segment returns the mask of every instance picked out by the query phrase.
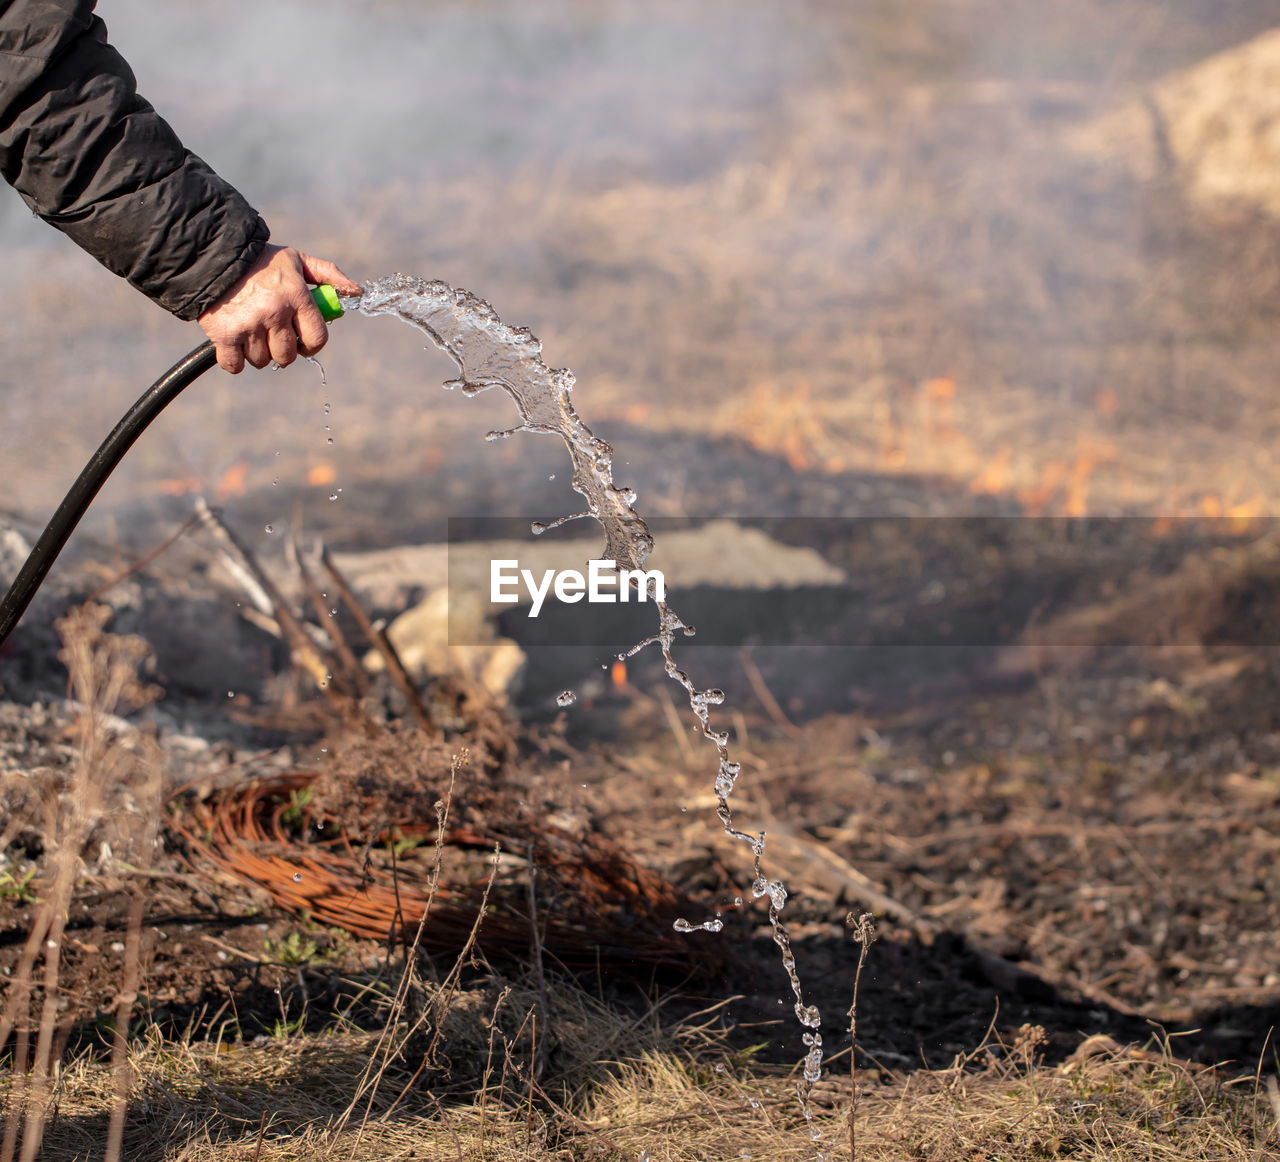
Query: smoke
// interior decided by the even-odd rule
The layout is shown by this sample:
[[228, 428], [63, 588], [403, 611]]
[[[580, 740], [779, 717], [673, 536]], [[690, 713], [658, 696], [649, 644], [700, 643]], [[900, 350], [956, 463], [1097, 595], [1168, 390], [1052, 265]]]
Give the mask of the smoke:
[[[816, 446], [790, 451], [794, 461], [879, 472], [881, 459], [970, 482], [985, 466], [959, 462], [955, 449], [1017, 449], [1024, 485], [1040, 478], [1040, 462], [1078, 462], [1077, 431], [1096, 394], [1122, 401], [1122, 416], [1085, 433], [1100, 444], [1151, 436], [1142, 462], [1164, 463], [1171, 440], [1151, 423], [1233, 393], [1244, 425], [1246, 391], [1274, 361], [1262, 309], [1280, 272], [1261, 265], [1243, 283], [1235, 272], [1258, 249], [1253, 229], [1226, 241], [1181, 212], [1168, 190], [1133, 180], [1109, 157], [1081, 162], [1064, 145], [1069, 134], [1151, 79], [1260, 30], [1273, 3], [1245, 0], [1228, 15], [1208, 0], [753, 0], [454, 0], [426, 5], [399, 0], [230, 0], [220, 5], [103, 0], [100, 13], [147, 96], [186, 141], [262, 209], [276, 238], [334, 258], [360, 279], [400, 270], [468, 287], [544, 339], [548, 359], [577, 371], [587, 413], [747, 438], [758, 450], [801, 436]], [[330, 389], [307, 367], [283, 375], [207, 376], [117, 476], [216, 478], [240, 457], [253, 463], [250, 488], [303, 479], [322, 457], [343, 482], [357, 470], [403, 480], [505, 419], [443, 395], [407, 337], [356, 320], [324, 354]], [[9, 195], [0, 195], [0, 233], [15, 294], [0, 322], [6, 423], [0, 433], [9, 504], [42, 512], [129, 401], [200, 336], [116, 283]], [[916, 389], [940, 376], [960, 386], [947, 446], [900, 447], [925, 399]], [[649, 463], [628, 482], [680, 509], [685, 467]], [[456, 454], [483, 483], [492, 451]], [[334, 447], [318, 420], [322, 399], [335, 405]], [[1257, 342], [1231, 339], [1246, 319]], [[1142, 503], [1166, 489], [1151, 475]]]
[[[100, 8], [112, 42], [132, 65], [142, 92], [189, 145], [261, 207], [306, 200], [328, 207], [376, 187], [512, 173], [522, 166], [550, 169], [570, 155], [578, 176], [640, 171], [666, 177], [690, 177], [739, 144], [735, 134], [717, 143], [702, 114], [766, 107], [775, 101], [804, 56], [789, 49], [784, 15], [775, 5], [713, 2], [692, 13], [662, 4], [581, 5], [561, 0], [430, 4], [273, 0], [230, 0], [219, 5], [116, 0]], [[0, 234], [5, 245], [42, 244], [48, 238], [11, 199], [5, 199]]]

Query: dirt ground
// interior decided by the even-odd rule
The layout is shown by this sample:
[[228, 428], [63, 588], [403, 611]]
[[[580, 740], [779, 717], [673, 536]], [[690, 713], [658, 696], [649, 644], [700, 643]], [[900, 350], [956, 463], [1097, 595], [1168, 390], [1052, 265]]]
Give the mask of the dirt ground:
[[[840, 1049], [856, 951], [847, 915], [877, 912], [879, 930], [861, 984], [860, 1048], [870, 1062], [941, 1066], [995, 1027], [1011, 1039], [1024, 1024], [1051, 1032], [1050, 1049], [1063, 1057], [1094, 1033], [1143, 1041], [1157, 1027], [1179, 1038], [1180, 1051], [1248, 1073], [1270, 1052], [1280, 1005], [1274, 649], [1238, 645], [1279, 574], [1270, 548], [1269, 525], [1219, 538], [1224, 562], [1211, 584], [1195, 568], [1204, 558], [1200, 540], [1166, 548], [1165, 606], [1177, 590], [1197, 616], [1180, 624], [1181, 644], [1161, 645], [1168, 623], [1148, 607], [1145, 640], [1130, 645], [847, 647], [821, 673], [879, 673], [857, 707], [831, 710], [819, 693], [807, 707], [794, 650], [710, 651], [730, 697], [725, 724], [744, 769], [733, 802], [736, 826], [768, 834], [764, 867], [791, 890], [782, 917], [790, 930], [807, 999], [819, 1005], [832, 1031], [828, 1048]], [[545, 711], [540, 700], [430, 745], [409, 726], [357, 730], [306, 701], [289, 731], [270, 703], [239, 698], [235, 730], [218, 742], [175, 729], [181, 705], [145, 728], [174, 756], [169, 786], [195, 784], [169, 804], [163, 852], [149, 890], [144, 992], [148, 1019], [162, 1029], [212, 1035], [228, 1023], [242, 1036], [266, 1036], [284, 1018], [323, 1028], [383, 969], [387, 942], [343, 931], [341, 892], [292, 904], [236, 877], [245, 858], [209, 839], [217, 788], [243, 788], [297, 769], [318, 775], [309, 809], [331, 826], [290, 831], [290, 842], [324, 844], [341, 831], [347, 852], [374, 848], [385, 874], [388, 851], [399, 842], [405, 886], [422, 881], [434, 853], [434, 806], [447, 790], [451, 757], [462, 745], [472, 749], [450, 800], [458, 830], [443, 882], [460, 895], [458, 921], [439, 911], [429, 950], [445, 956], [465, 940], [490, 842], [501, 842], [517, 865], [510, 887], [499, 886], [512, 915], [526, 915], [504, 930], [500, 918], [479, 947], [495, 965], [527, 966], [531, 946], [520, 870], [526, 837], [561, 835], [561, 852], [589, 867], [612, 858], [656, 871], [672, 887], [670, 909], [584, 936], [573, 896], [587, 892], [581, 871], [547, 881], [543, 936], [548, 964], [562, 963], [614, 997], [663, 994], [673, 1005], [698, 1008], [734, 998], [722, 1012], [735, 1041], [784, 1062], [799, 1051], [790, 995], [766, 917], [751, 895], [750, 853], [723, 836], [714, 815], [714, 752], [685, 725], [675, 731], [666, 687], [670, 684], [643, 655], [623, 687], [586, 687], [587, 697], [567, 711]], [[33, 904], [15, 884], [42, 853], [37, 794], [13, 797], [25, 780], [67, 768], [71, 711], [55, 699], [5, 706], [3, 748], [12, 824], [25, 808], [29, 826], [9, 836], [11, 888], [1, 895], [4, 973], [15, 969]], [[62, 961], [65, 1003], [88, 1038], [118, 989], [128, 899], [108, 858], [78, 890]], [[1104, 601], [1085, 583], [1043, 625], [1125, 619], [1132, 640], [1144, 637], [1132, 600], [1153, 582], [1136, 570], [1128, 587]], [[269, 835], [255, 845], [302, 867], [336, 859], [334, 848], [292, 855]], [[725, 930], [673, 938], [669, 923], [716, 914]], [[863, 596], [872, 605], [897, 597], [890, 581]], [[1134, 561], [1151, 561], [1150, 540], [1133, 539]], [[986, 580], [997, 588], [1010, 578], [992, 567]]]

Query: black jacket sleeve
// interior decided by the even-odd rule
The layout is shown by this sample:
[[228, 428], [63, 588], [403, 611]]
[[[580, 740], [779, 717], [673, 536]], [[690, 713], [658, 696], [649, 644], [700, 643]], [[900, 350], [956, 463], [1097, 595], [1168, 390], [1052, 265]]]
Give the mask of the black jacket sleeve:
[[185, 149], [170, 126], [137, 94], [134, 76], [124, 59], [107, 43], [105, 25], [94, 13], [95, 0], [0, 0], [0, 172], [34, 211], [139, 290], [182, 319], [194, 319], [236, 283], [263, 248], [269, 236], [264, 221], [235, 190], [199, 158]]

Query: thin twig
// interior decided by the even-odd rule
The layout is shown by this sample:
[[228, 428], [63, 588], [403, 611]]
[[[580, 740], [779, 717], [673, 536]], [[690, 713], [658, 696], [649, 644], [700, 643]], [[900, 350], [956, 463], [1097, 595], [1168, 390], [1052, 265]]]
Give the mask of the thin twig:
[[255, 1151], [253, 1157], [253, 1162], [259, 1162], [265, 1130], [267, 1115], [267, 1111], [263, 1110], [261, 1114], [256, 1141]]
[[96, 602], [105, 593], [115, 586], [148, 566], [189, 531], [200, 523], [200, 517], [193, 514], [175, 532], [125, 570], [105, 582], [85, 599], [86, 602]]
[[668, 725], [676, 740], [682, 760], [686, 766], [692, 766], [695, 760], [694, 753], [683, 724], [680, 719], [672, 698], [666, 687], [663, 685], [658, 687], [658, 696], [663, 708]]
[[328, 607], [323, 594], [306, 564], [296, 536], [287, 541], [288, 552], [317, 618], [332, 641], [335, 653], [342, 664], [344, 679], [359, 696], [367, 693], [369, 684], [368, 676], [346, 640], [333, 610]]
[[129, 912], [122, 985], [117, 1005], [112, 1053], [113, 1093], [107, 1140], [104, 1152], [104, 1162], [118, 1162], [121, 1152], [125, 1120], [128, 1108], [129, 1087], [128, 1032], [139, 983], [141, 954], [141, 928], [145, 910], [146, 894], [141, 884], [134, 883]]
[[930, 944], [940, 931], [938, 927], [892, 896], [863, 873], [824, 844], [776, 822], [770, 827], [769, 837], [775, 857], [788, 861], [788, 869], [793, 877], [799, 874], [811, 879], [825, 890], [845, 893], [876, 914], [887, 916], [909, 930], [923, 943]]
[[[406, 995], [412, 984], [417, 953], [439, 882], [442, 867], [444, 839], [458, 774], [470, 757], [465, 748], [452, 760], [450, 782], [443, 798], [437, 804], [437, 832], [435, 846], [435, 863], [431, 874], [427, 899], [401, 979], [387, 1019], [374, 1050], [369, 1056], [352, 1098], [337, 1122], [336, 1133], [344, 1130], [362, 1096], [368, 1091], [369, 1098], [357, 1135], [357, 1144], [363, 1134], [377, 1089], [392, 1057], [398, 1054], [388, 1043], [407, 1002]], [[424, 1019], [419, 1017], [402, 1042], [406, 1045]], [[433, 1060], [434, 1042], [432, 1047], [423, 1057], [424, 1063]], [[375, 1075], [375, 1067], [380, 1055], [383, 1060]]]
[[[531, 840], [527, 847], [528, 871], [527, 893], [531, 934], [531, 952], [539, 1000], [544, 1012], [544, 1020], [550, 1018], [550, 1005], [544, 969], [542, 936], [539, 929], [535, 882], [537, 872], [534, 845]], [[546, 1061], [546, 1046], [537, 1042], [535, 1025], [533, 1075], [534, 1079], [540, 1079], [545, 1069]]]
[[852, 991], [851, 1005], [848, 1014], [850, 1021], [850, 1066], [851, 1098], [848, 1123], [851, 1162], [857, 1162], [856, 1141], [856, 1115], [858, 1099], [856, 1054], [857, 1050], [857, 1011], [860, 980], [870, 947], [876, 936], [873, 916], [865, 913], [854, 920], [852, 913], [847, 920], [853, 924], [853, 938], [860, 945]]
[[433, 737], [438, 734], [438, 730], [385, 631], [375, 627], [361, 606], [345, 579], [335, 566], [326, 546], [321, 546], [321, 561], [336, 586], [343, 601], [372, 645], [382, 656], [387, 666], [389, 675], [407, 701], [419, 724], [427, 735]]
[[196, 519], [210, 529], [223, 548], [223, 562], [234, 578], [238, 581], [254, 608], [265, 616], [271, 616], [273, 609], [272, 600], [257, 573], [243, 557], [239, 546], [215, 512], [202, 497], [197, 497], [195, 503]]
[[242, 583], [246, 574], [254, 584], [247, 589], [253, 598], [255, 587], [266, 599], [270, 608], [261, 611], [274, 616], [286, 641], [297, 658], [329, 700], [344, 708], [347, 701], [330, 678], [334, 665], [314, 641], [290, 607], [282, 592], [231, 528], [221, 520], [220, 514], [198, 497], [196, 506], [199, 519], [220, 543], [226, 556], [238, 565]]
[[740, 662], [753, 691], [774, 723], [789, 737], [797, 737], [801, 732], [789, 719], [769, 689], [748, 648], [743, 648], [739, 653]]

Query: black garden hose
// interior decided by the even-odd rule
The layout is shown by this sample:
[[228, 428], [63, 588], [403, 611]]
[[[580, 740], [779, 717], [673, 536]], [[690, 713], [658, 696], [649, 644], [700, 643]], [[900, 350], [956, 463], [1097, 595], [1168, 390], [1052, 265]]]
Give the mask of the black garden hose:
[[[0, 647], [6, 641], [89, 506], [125, 454], [151, 422], [184, 390], [217, 361], [213, 343], [205, 341], [171, 368], [140, 397], [100, 446], [81, 472], [41, 534], [30, 554], [0, 602]], [[343, 313], [332, 287], [320, 287], [313, 293], [327, 321]]]

